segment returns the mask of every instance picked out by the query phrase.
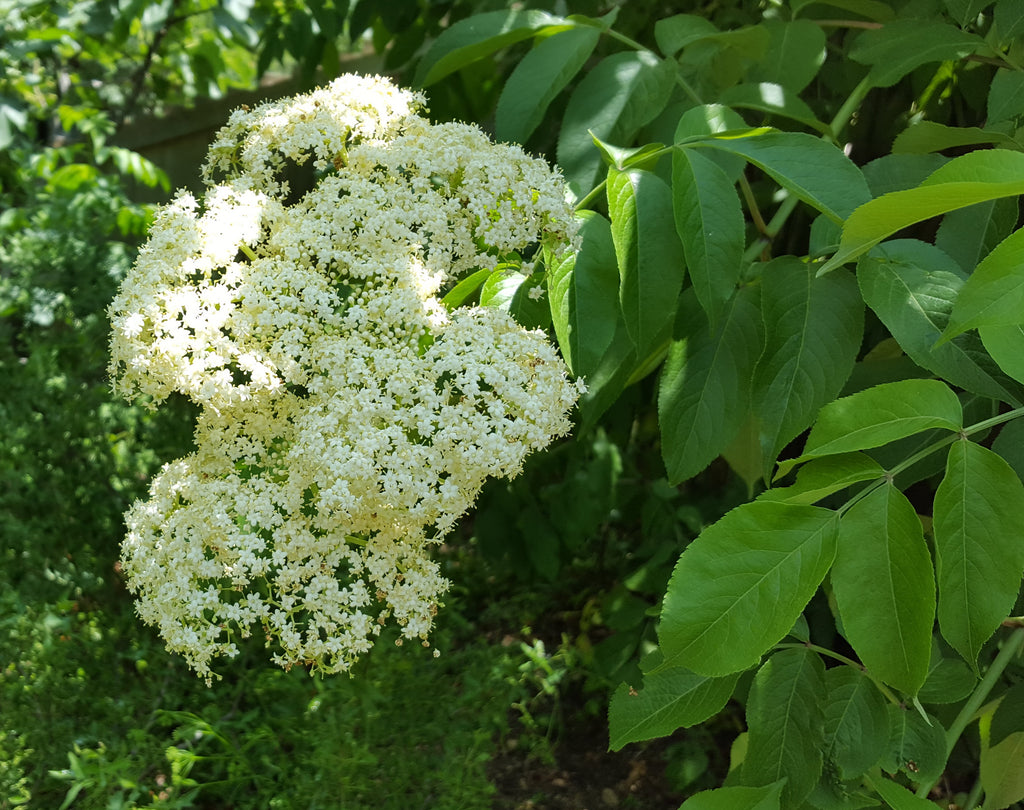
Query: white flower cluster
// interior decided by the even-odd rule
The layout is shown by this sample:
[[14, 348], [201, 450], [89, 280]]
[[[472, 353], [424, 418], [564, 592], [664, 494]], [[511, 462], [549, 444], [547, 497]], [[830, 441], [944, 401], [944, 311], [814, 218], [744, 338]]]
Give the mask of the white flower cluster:
[[[527, 455], [570, 429], [568, 416], [582, 388], [568, 381], [565, 365], [541, 332], [526, 331], [499, 309], [468, 306], [449, 312], [439, 297], [465, 274], [512, 260], [532, 270], [523, 253], [570, 250], [574, 242], [573, 220], [557, 173], [514, 146], [492, 144], [475, 126], [431, 124], [419, 115], [423, 100], [376, 77], [344, 76], [314, 93], [234, 113], [209, 150], [202, 204], [185, 192], [161, 210], [136, 263], [112, 305], [111, 375], [115, 389], [130, 399], [143, 394], [155, 403], [177, 391], [201, 406], [194, 453], [166, 466], [152, 484], [149, 499], [131, 508], [121, 563], [143, 619], [157, 626], [169, 646], [209, 679], [212, 659], [238, 653], [234, 640], [262, 630], [280, 665], [306, 664], [322, 672], [346, 671], [392, 618], [405, 638], [426, 640], [446, 582], [428, 552], [470, 507], [487, 476], [515, 476]], [[292, 190], [288, 178], [298, 165], [311, 172], [311, 189]]]

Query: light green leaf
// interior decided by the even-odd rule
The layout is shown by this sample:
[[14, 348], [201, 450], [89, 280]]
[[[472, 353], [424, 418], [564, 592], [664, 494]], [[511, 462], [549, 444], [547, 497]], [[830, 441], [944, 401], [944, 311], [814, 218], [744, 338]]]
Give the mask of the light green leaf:
[[413, 84], [419, 87], [426, 87], [454, 72], [496, 51], [532, 36], [538, 31], [549, 26], [572, 26], [570, 21], [539, 10], [518, 10], [489, 12], [473, 15], [452, 25], [441, 33], [418, 64]]
[[670, 61], [658, 59], [652, 52], [619, 52], [605, 58], [589, 71], [572, 93], [565, 112], [557, 146], [557, 159], [573, 192], [580, 196], [591, 190], [597, 182], [602, 160], [591, 140], [590, 132], [609, 143], [628, 144], [643, 126], [660, 114], [668, 100], [674, 85], [675, 68]]
[[996, 745], [1014, 733], [1024, 731], [1024, 681], [1018, 681], [1003, 694], [992, 716], [988, 731], [987, 745]]
[[982, 343], [993, 359], [1006, 374], [1018, 381], [1024, 383], [1024, 326], [1018, 325], [1011, 326], [980, 326], [979, 333]]
[[976, 127], [952, 127], [929, 121], [920, 121], [910, 126], [896, 137], [892, 147], [892, 153], [922, 153], [937, 152], [956, 147], [984, 144], [998, 144], [1010, 147], [1020, 148], [1020, 144], [1004, 133], [993, 130], [987, 130]]
[[997, 454], [975, 443], [964, 440], [955, 443], [949, 452], [945, 476], [936, 491], [933, 520], [939, 593], [938, 614], [940, 628], [947, 641], [974, 668], [981, 647], [1010, 613], [1018, 596], [1024, 571], [1024, 545], [1021, 541], [1020, 521], [1024, 510], [1024, 485], [1006, 462]]
[[625, 172], [609, 168], [607, 191], [611, 221], [611, 231], [620, 273], [619, 296], [627, 330], [637, 349], [638, 356], [643, 359], [654, 349], [665, 326], [672, 322], [685, 273], [683, 251], [674, 227], [670, 188], [657, 176], [644, 170], [632, 169]]
[[868, 781], [869, 786], [874, 789], [892, 810], [935, 810], [936, 805], [928, 800], [918, 797], [899, 784], [883, 777], [879, 776]]
[[748, 748], [742, 767], [742, 782], [755, 786], [772, 784], [784, 779], [783, 802], [787, 807], [798, 807], [816, 785], [821, 775], [823, 763], [825, 682], [824, 666], [818, 654], [806, 648], [784, 650], [773, 655], [762, 665], [754, 679], [747, 701]]
[[670, 669], [658, 669], [645, 675], [643, 686], [638, 692], [621, 683], [611, 698], [609, 713], [610, 749], [616, 751], [629, 743], [670, 735], [679, 728], [699, 724], [720, 712], [732, 695], [740, 673], [718, 678], [710, 678], [696, 674], [686, 669], [677, 667]]
[[798, 94], [814, 79], [825, 59], [825, 49], [826, 37], [821, 27], [808, 20], [796, 20], [789, 22], [770, 18], [761, 24], [771, 36], [766, 54], [749, 70], [749, 75], [760, 81], [781, 85]]
[[[875, 460], [862, 453], [845, 453], [811, 460], [800, 468], [794, 486], [767, 489], [758, 499], [785, 503], [812, 504], [855, 483], [879, 478], [886, 472]], [[780, 463], [777, 478], [785, 475], [799, 459]]]
[[872, 681], [860, 671], [850, 666], [838, 666], [828, 670], [825, 674], [828, 696], [824, 711], [825, 744], [824, 749], [826, 760], [834, 763], [842, 780], [853, 779], [865, 773], [878, 762], [889, 740], [889, 729], [886, 702]]
[[779, 810], [782, 790], [782, 783], [778, 783], [762, 787], [731, 786], [703, 791], [693, 795], [682, 804], [679, 810]]
[[459, 307], [483, 285], [493, 272], [490, 268], [483, 268], [460, 280], [444, 297], [441, 301], [449, 311]]
[[1024, 112], [1024, 71], [1001, 68], [996, 71], [989, 89], [989, 93], [987, 101], [987, 118], [990, 125], [1015, 118]]
[[1005, 239], [981, 261], [962, 288], [956, 301], [943, 337], [949, 339], [967, 330], [984, 325], [1011, 326], [1024, 322], [1024, 229], [1019, 229]]
[[695, 150], [679, 149], [673, 151], [672, 195], [675, 224], [683, 249], [692, 284], [699, 300], [713, 326], [735, 291], [740, 274], [745, 240], [745, 226], [738, 196], [733, 183], [719, 166]]
[[760, 421], [759, 428], [766, 476], [780, 451], [811, 423], [821, 406], [835, 398], [851, 372], [862, 341], [863, 325], [863, 303], [852, 276], [844, 274], [815, 277], [810, 267], [794, 257], [782, 257], [767, 264], [762, 274], [762, 313], [765, 326], [765, 349], [755, 371], [753, 385], [753, 410]]
[[724, 451], [736, 434], [748, 411], [750, 396], [750, 380], [762, 342], [758, 290], [747, 286], [736, 293], [713, 333], [692, 297], [684, 294], [683, 305], [678, 321], [689, 325], [689, 335], [672, 343], [663, 369], [659, 388], [658, 409], [662, 441], [662, 453], [670, 483], [675, 485], [697, 474]]
[[[678, 121], [674, 135], [674, 144], [680, 144], [686, 141], [697, 140], [722, 132], [747, 130], [748, 126], [742, 117], [729, 107], [719, 104], [710, 104], [693, 107], [685, 111]], [[746, 164], [745, 160], [741, 156], [713, 150], [706, 153], [725, 173], [731, 182], [735, 183], [742, 174]]]
[[866, 667], [885, 682], [911, 695], [915, 695], [927, 677], [935, 610], [935, 587], [930, 556], [924, 540], [922, 526], [913, 507], [902, 493], [890, 484], [879, 487], [850, 508], [840, 521], [838, 548], [831, 579], [845, 635]]
[[864, 300], [875, 312], [910, 358], [917, 364], [954, 384], [980, 395], [1016, 404], [1022, 396], [1019, 386], [1005, 376], [987, 354], [978, 337], [972, 333], [957, 336], [954, 340], [935, 345], [949, 321], [949, 315], [964, 283], [958, 265], [948, 256], [934, 246], [914, 240], [894, 240], [877, 246], [858, 263], [857, 276]]
[[889, 716], [890, 736], [888, 749], [885, 753], [881, 765], [886, 772], [894, 774], [901, 771], [912, 781], [919, 784], [935, 784], [945, 768], [947, 757], [945, 731], [941, 723], [929, 713], [925, 718], [914, 707], [888, 704], [887, 711]]
[[582, 222], [580, 231], [581, 245], [579, 252], [565, 256], [557, 266], [551, 268], [549, 278], [550, 304], [555, 331], [562, 353], [574, 374], [588, 378], [599, 366], [613, 340], [617, 323], [622, 321], [618, 303], [619, 278], [610, 223], [599, 214], [585, 210], [578, 215]]
[[504, 85], [495, 114], [495, 133], [498, 140], [512, 142], [525, 143], [543, 119], [548, 107], [584, 65], [600, 38], [600, 29], [582, 26], [559, 32], [543, 40], [521, 59]]
[[666, 591], [658, 635], [667, 666], [685, 666], [707, 676], [723, 676], [753, 666], [769, 648], [787, 634], [826, 574], [835, 554], [835, 515], [828, 509], [753, 501], [733, 510], [700, 534], [681, 554]]
[[837, 222], [844, 220], [859, 206], [869, 200], [871, 196], [863, 176], [854, 163], [836, 146], [807, 133], [783, 132], [763, 128], [734, 134], [727, 133], [684, 145], [695, 148], [711, 148], [740, 156], [763, 171], [797, 197]]
[[908, 73], [924, 64], [958, 59], [987, 49], [984, 40], [978, 36], [937, 20], [904, 19], [891, 22], [879, 29], [868, 31], [860, 36], [849, 55], [853, 60], [872, 66], [869, 78], [874, 87], [890, 87]]
[[981, 781], [986, 793], [983, 810], [1002, 810], [1014, 803], [1024, 799], [1024, 731], [1013, 733], [994, 746], [983, 746], [981, 753]]
[[807, 439], [801, 460], [839, 453], [845, 453], [877, 447], [932, 428], [942, 428], [956, 432], [962, 428], [962, 409], [958, 397], [948, 386], [937, 380], [909, 379], [877, 386], [831, 402], [823, 407]]
[[811, 108], [793, 92], [779, 84], [762, 82], [754, 84], [740, 84], [729, 88], [722, 92], [720, 99], [722, 103], [734, 107], [752, 109], [772, 115], [784, 117], [826, 134], [832, 133], [830, 127], [818, 119]]
[[886, 238], [908, 226], [957, 209], [1003, 197], [1017, 196], [1024, 193], [1024, 154], [1001, 149], [975, 150], [951, 161], [937, 170], [918, 187], [883, 195], [859, 207], [845, 222], [839, 251], [818, 271], [824, 273], [858, 257]]

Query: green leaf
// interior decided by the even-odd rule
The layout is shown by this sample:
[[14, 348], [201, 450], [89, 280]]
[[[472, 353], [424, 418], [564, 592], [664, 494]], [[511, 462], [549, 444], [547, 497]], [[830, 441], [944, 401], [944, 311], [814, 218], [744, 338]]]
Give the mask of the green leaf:
[[694, 794], [682, 804], [679, 810], [779, 810], [782, 787], [781, 782], [763, 787], [754, 787], [732, 786], [708, 790]]
[[616, 324], [622, 322], [618, 301], [619, 278], [610, 223], [596, 212], [584, 211], [578, 215], [582, 222], [580, 230], [581, 246], [579, 252], [567, 254], [549, 273], [550, 304], [555, 332], [562, 352], [573, 373], [587, 378], [598, 368], [615, 335]]
[[750, 69], [750, 75], [761, 81], [781, 85], [795, 93], [801, 92], [814, 79], [825, 60], [826, 37], [821, 27], [808, 20], [795, 20], [790, 22], [770, 18], [761, 25], [771, 35], [766, 54]]
[[874, 311], [914, 362], [954, 384], [981, 395], [1016, 404], [1022, 395], [1018, 385], [1005, 377], [986, 352], [975, 334], [960, 335], [951, 341], [936, 345], [948, 323], [950, 313], [964, 283], [958, 265], [948, 256], [934, 246], [914, 240], [894, 240], [877, 246], [858, 263], [857, 276], [864, 300]]
[[[813, 504], [858, 482], [872, 480], [882, 477], [885, 471], [875, 460], [862, 453], [846, 453], [811, 460], [800, 468], [794, 485], [787, 487], [772, 488], [762, 493], [759, 499], [785, 503], [804, 504]], [[798, 460], [780, 463], [778, 477], [783, 476]]]
[[627, 145], [642, 127], [654, 119], [661, 112], [668, 100], [674, 85], [675, 70], [672, 62], [658, 59], [652, 52], [619, 52], [605, 58], [589, 71], [571, 94], [563, 120], [557, 147], [557, 159], [573, 192], [580, 196], [592, 189], [597, 181], [602, 161], [590, 138], [590, 132], [607, 142]]
[[787, 807], [798, 807], [816, 785], [822, 773], [824, 733], [825, 671], [820, 657], [808, 648], [782, 650], [771, 656], [759, 670], [753, 681], [747, 703], [748, 748], [742, 767], [742, 782], [755, 786], [772, 784], [784, 779], [783, 802]]
[[425, 87], [466, 66], [507, 46], [531, 37], [538, 31], [546, 27], [555, 25], [568, 26], [573, 24], [569, 21], [540, 10], [519, 10], [515, 11], [498, 11], [476, 14], [455, 23], [443, 31], [433, 43], [417, 67], [413, 83], [416, 87]]
[[619, 686], [611, 699], [609, 711], [610, 749], [616, 752], [628, 743], [670, 735], [679, 728], [699, 724], [720, 712], [732, 695], [740, 673], [718, 678], [708, 678], [679, 667], [670, 669], [659, 669], [644, 676], [643, 688], [637, 692], [625, 684]]
[[878, 762], [889, 740], [889, 726], [885, 700], [872, 681], [860, 671], [850, 666], [838, 666], [828, 670], [825, 674], [828, 696], [824, 711], [825, 744], [824, 749], [826, 759], [834, 764], [843, 780], [853, 779], [864, 774]]
[[1001, 241], [1011, 234], [1016, 227], [1019, 211], [1018, 199], [1014, 197], [1005, 197], [950, 212], [943, 217], [935, 238], [935, 246], [953, 258], [965, 273], [972, 272], [981, 257], [987, 254]]
[[1013, 119], [1024, 113], [1024, 71], [1001, 68], [996, 71], [991, 83], [987, 100], [987, 118], [989, 125]]
[[483, 268], [462, 279], [443, 297], [442, 302], [449, 311], [461, 306], [465, 301], [479, 289], [490, 276], [493, 271], [489, 268]]
[[763, 654], [788, 633], [826, 574], [835, 554], [835, 515], [829, 510], [808, 506], [753, 502], [734, 509], [699, 535], [682, 553], [669, 583], [664, 601], [658, 635], [667, 666], [685, 666], [707, 676], [720, 676], [740, 671], [755, 665]]
[[937, 638], [933, 636], [933, 647], [928, 676], [917, 697], [924, 704], [943, 704], [956, 703], [966, 698], [973, 690], [978, 681], [977, 677], [960, 657], [944, 657]]
[[1014, 733], [1024, 731], [1024, 681], [1019, 681], [1008, 689], [1001, 698], [997, 707], [993, 713], [987, 743], [994, 746]]
[[938, 618], [943, 637], [975, 668], [980, 649], [1010, 613], [1018, 596], [1024, 571], [1024, 546], [1020, 538], [1020, 519], [1024, 511], [1024, 486], [1009, 465], [997, 454], [975, 443], [964, 440], [955, 443], [948, 453], [945, 477], [936, 489], [933, 521], [939, 594]]
[[937, 20], [904, 19], [891, 22], [879, 29], [868, 31], [860, 36], [849, 55], [853, 60], [872, 66], [869, 79], [874, 87], [890, 87], [916, 68], [929, 63], [960, 59], [988, 48], [981, 37]]
[[771, 115], [776, 115], [790, 119], [825, 134], [832, 132], [829, 126], [817, 119], [812, 109], [792, 91], [778, 84], [762, 82], [755, 84], [743, 84], [732, 86], [721, 93], [720, 98], [722, 103], [734, 107], [753, 109]]
[[585, 64], [600, 38], [600, 29], [582, 26], [558, 32], [544, 39], [520, 61], [506, 82], [499, 99], [495, 115], [495, 133], [498, 140], [524, 144], [542, 121], [549, 106]]
[[1024, 798], [1024, 732], [1015, 732], [993, 746], [982, 746], [980, 774], [985, 794], [984, 810], [1001, 810]]
[[1011, 147], [1021, 147], [1014, 139], [1002, 132], [974, 127], [952, 127], [929, 121], [921, 121], [912, 125], [897, 136], [892, 147], [892, 153], [925, 153], [942, 151], [950, 148], [983, 144], [998, 144]]
[[666, 183], [650, 172], [634, 169], [624, 172], [611, 168], [608, 173], [607, 193], [611, 218], [611, 229], [620, 275], [619, 296], [627, 330], [637, 349], [638, 357], [643, 358], [655, 348], [663, 328], [672, 322], [685, 273], [685, 265], [682, 248], [674, 228], [671, 192]]
[[865, 666], [877, 677], [910, 695], [916, 694], [927, 677], [935, 610], [935, 587], [930, 556], [923, 537], [922, 526], [913, 507], [901, 492], [890, 484], [878, 488], [852, 506], [840, 521], [838, 548], [831, 579], [845, 635]]
[[[872, 21], [886, 23], [894, 18], [894, 12], [890, 5], [880, 0], [827, 0], [827, 5], [854, 13]], [[804, 8], [816, 6], [823, 0], [790, 0], [794, 16], [798, 16]], [[827, 8], [824, 13], [830, 13]]]
[[[694, 141], [722, 132], [747, 130], [748, 126], [742, 117], [733, 110], [720, 104], [710, 104], [693, 107], [685, 111], [679, 119], [675, 130], [673, 143], [680, 144], [689, 141]], [[711, 150], [708, 155], [725, 173], [734, 184], [742, 174], [746, 164], [745, 159], [737, 155]]]
[[1008, 44], [1014, 38], [1024, 32], [1024, 5], [1014, 0], [1002, 0], [995, 4], [993, 15], [993, 24], [1000, 44]]
[[956, 432], [962, 428], [962, 409], [958, 397], [947, 385], [937, 380], [909, 379], [877, 386], [831, 402], [823, 407], [807, 439], [801, 460], [839, 453], [845, 453], [877, 447], [932, 428], [942, 428]]
[[1024, 154], [1001, 149], [975, 150], [951, 161], [937, 170], [919, 187], [885, 194], [859, 207], [845, 222], [839, 251], [818, 271], [824, 273], [858, 257], [886, 238], [908, 226], [948, 212], [982, 202], [1024, 194]]
[[781, 257], [765, 266], [762, 276], [762, 314], [765, 325], [765, 349], [755, 371], [753, 385], [753, 410], [760, 421], [759, 428], [766, 476], [781, 450], [812, 422], [821, 406], [835, 398], [851, 372], [862, 340], [863, 324], [863, 305], [853, 277], [845, 274], [815, 277], [810, 267], [794, 257]]
[[874, 789], [893, 810], [935, 810], [936, 805], [928, 800], [918, 797], [899, 784], [883, 777], [879, 776], [868, 780], [869, 786]]
[[733, 183], [719, 166], [695, 150], [678, 149], [673, 152], [672, 196], [675, 225], [683, 247], [686, 262], [697, 297], [712, 324], [716, 323], [726, 304], [732, 298], [740, 275], [745, 241], [745, 226], [740, 202]]
[[686, 14], [680, 14], [656, 21], [654, 28], [655, 40], [659, 49], [665, 56], [670, 58], [688, 45], [719, 33], [715, 25], [706, 18], [702, 16]]
[[888, 704], [887, 711], [889, 716], [890, 736], [888, 749], [885, 753], [881, 765], [886, 772], [893, 774], [901, 771], [912, 781], [919, 784], [933, 784], [939, 779], [946, 765], [947, 755], [945, 731], [941, 723], [929, 713], [925, 718], [913, 707]]
[[1018, 325], [1011, 326], [981, 326], [978, 331], [982, 342], [992, 358], [1005, 373], [1019, 382], [1024, 383], [1024, 326]]
[[724, 451], [738, 431], [749, 409], [750, 381], [762, 341], [758, 290], [752, 287], [745, 287], [734, 296], [713, 333], [692, 297], [684, 295], [684, 302], [690, 301], [692, 306], [682, 308], [678, 320], [689, 325], [689, 332], [683, 339], [672, 342], [661, 376], [658, 398], [658, 410], [662, 441], [662, 453], [670, 483], [675, 485], [697, 474]]
[[1024, 322], [1024, 229], [1019, 229], [1005, 239], [981, 261], [962, 288], [956, 301], [943, 337], [949, 339], [967, 330], [984, 325], [1011, 326]]
[[807, 133], [783, 132], [763, 128], [740, 133], [726, 134], [678, 146], [698, 148], [711, 148], [740, 156], [763, 171], [797, 197], [837, 222], [844, 220], [859, 206], [869, 200], [871, 195], [863, 176], [854, 163], [836, 146]]

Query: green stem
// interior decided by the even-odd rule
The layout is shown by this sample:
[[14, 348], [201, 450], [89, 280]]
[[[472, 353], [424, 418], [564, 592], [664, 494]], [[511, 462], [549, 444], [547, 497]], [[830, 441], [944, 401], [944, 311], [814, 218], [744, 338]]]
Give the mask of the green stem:
[[869, 80], [868, 76], [865, 76], [851, 92], [830, 123], [830, 129], [833, 135], [837, 140], [841, 131], [848, 123], [857, 109], [873, 86]]
[[607, 181], [605, 180], [600, 182], [597, 186], [585, 195], [574, 207], [574, 211], [579, 211], [584, 209], [604, 191]]
[[257, 258], [256, 254], [252, 250], [247, 244], [241, 243], [240, 248], [241, 252], [245, 254], [251, 261], [255, 261]]
[[[973, 720], [976, 713], [985, 702], [1011, 660], [1019, 654], [1024, 643], [1024, 628], [1018, 628], [1008, 638], [985, 675], [950, 726], [946, 734], [946, 753], [948, 757], [962, 734]], [[929, 784], [923, 784], [916, 794], [923, 798], [927, 796], [938, 779]]]
[[980, 776], [975, 782], [970, 791], [963, 807], [963, 810], [975, 810], [981, 797], [982, 789], [982, 784]]

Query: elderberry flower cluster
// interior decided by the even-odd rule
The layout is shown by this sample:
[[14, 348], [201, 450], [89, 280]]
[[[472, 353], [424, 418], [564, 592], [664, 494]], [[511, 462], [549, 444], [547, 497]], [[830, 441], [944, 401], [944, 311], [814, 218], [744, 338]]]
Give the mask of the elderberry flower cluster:
[[392, 620], [403, 638], [426, 640], [447, 582], [429, 552], [470, 508], [486, 477], [517, 475], [526, 456], [570, 429], [568, 416], [583, 386], [568, 381], [565, 365], [542, 333], [521, 328], [504, 310], [474, 305], [448, 310], [441, 297], [470, 272], [512, 264], [529, 276], [534, 255], [572, 251], [575, 233], [559, 175], [515, 146], [495, 145], [475, 126], [430, 123], [421, 115], [423, 99], [376, 77], [345, 76], [312, 93], [235, 112], [215, 139], [203, 170], [207, 190], [200, 201], [184, 191], [158, 213], [148, 242], [110, 308], [112, 331], [110, 373], [116, 392], [156, 403], [176, 392], [200, 405], [194, 453], [163, 467], [145, 500], [129, 510], [121, 564], [143, 620], [158, 627], [170, 650], [181, 653], [201, 676], [212, 677], [211, 661], [238, 653], [237, 639], [263, 633], [279, 665], [305, 664], [324, 673], [346, 671]]

